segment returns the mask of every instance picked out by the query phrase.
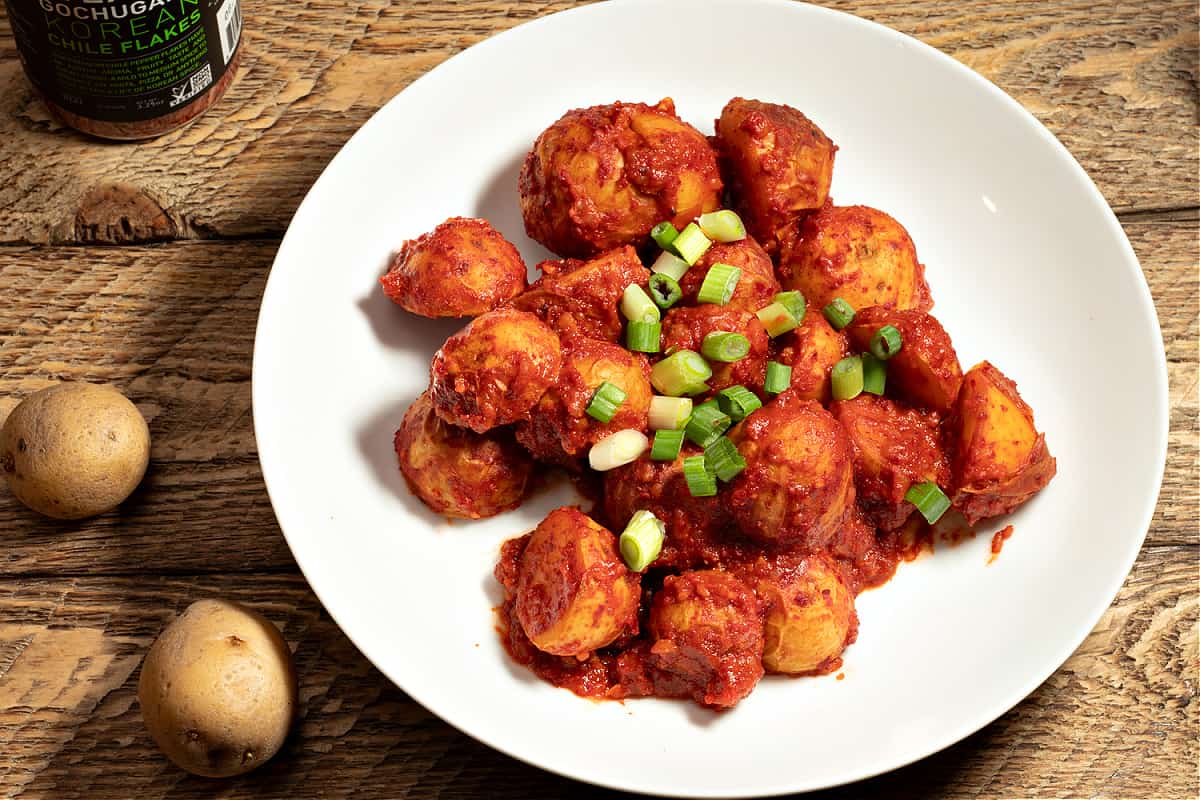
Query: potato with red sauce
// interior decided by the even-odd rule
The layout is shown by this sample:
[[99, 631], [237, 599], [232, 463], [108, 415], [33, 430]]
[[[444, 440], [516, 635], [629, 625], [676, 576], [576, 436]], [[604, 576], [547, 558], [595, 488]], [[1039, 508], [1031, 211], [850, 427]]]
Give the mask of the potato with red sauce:
[[734, 427], [729, 435], [747, 463], [747, 468], [730, 483], [726, 498], [734, 520], [745, 535], [764, 543], [811, 552], [822, 549], [836, 533], [854, 500], [852, 453], [844, 428], [815, 401], [802, 400], [788, 391]]
[[822, 206], [828, 195], [837, 148], [819, 127], [798, 110], [789, 106], [736, 97], [727, 103], [716, 123], [716, 141], [725, 178], [748, 230], [770, 252], [776, 252], [780, 242], [789, 238], [798, 220], [807, 213]]
[[[516, 429], [517, 439], [539, 460], [575, 468], [593, 444], [617, 431], [633, 428], [645, 431], [652, 391], [649, 379], [650, 367], [645, 357], [612, 343], [580, 336], [565, 338], [562, 343], [562, 364], [558, 377], [536, 402], [528, 416]], [[625, 392], [625, 398], [610, 421], [605, 424], [587, 414], [586, 410], [597, 389], [607, 381]]]
[[974, 367], [964, 376], [953, 414], [947, 424], [956, 447], [952, 466], [956, 487], [952, 503], [972, 524], [981, 519], [1010, 513], [1047, 485], [1056, 472], [1056, 461], [1050, 454], [1043, 435], [1036, 430], [1032, 409], [1021, 399], [1015, 383], [985, 360]]
[[761, 557], [736, 571], [743, 581], [754, 589], [766, 608], [765, 617], [763, 664], [767, 672], [800, 675], [827, 674], [841, 665], [841, 653], [856, 638], [858, 621], [854, 605], [854, 595], [831, 560], [821, 553], [802, 557]]
[[782, 342], [778, 360], [792, 368], [790, 388], [797, 397], [827, 404], [831, 398], [831, 371], [840, 360], [850, 355], [849, 347], [845, 334], [832, 328], [819, 307], [809, 306], [799, 326], [776, 341]]
[[445, 421], [481, 433], [524, 417], [558, 377], [562, 362], [559, 336], [533, 314], [504, 308], [485, 313], [447, 340], [434, 356], [431, 365], [431, 395], [436, 413]]
[[811, 306], [821, 310], [838, 296], [856, 309], [878, 306], [895, 309], [928, 310], [933, 305], [923, 266], [918, 260], [913, 241], [903, 226], [884, 212], [864, 206], [839, 206], [827, 205], [801, 222], [797, 237], [780, 259], [778, 274], [785, 289], [802, 291]]
[[656, 693], [668, 696], [689, 697], [703, 705], [720, 708], [731, 707], [749, 694], [763, 675], [763, 622], [760, 616], [760, 604], [752, 590], [727, 571], [695, 571], [667, 577], [652, 601], [648, 625], [651, 643], [647, 660], [654, 675]]
[[478, 519], [492, 516], [519, 506], [524, 498], [533, 463], [528, 453], [516, 443], [509, 431], [492, 431], [482, 434], [446, 423], [435, 414], [429, 390], [420, 395], [406, 413], [393, 441], [401, 471], [411, 491], [434, 512], [457, 518]]
[[872, 337], [886, 324], [896, 328], [901, 338], [901, 349], [887, 361], [887, 391], [904, 399], [914, 406], [944, 413], [950, 411], [956, 400], [962, 379], [962, 371], [950, 337], [937, 319], [925, 312], [914, 310], [893, 310], [880, 307], [861, 309], [845, 331], [853, 348], [859, 351], [868, 350]]
[[526, 267], [518, 250], [486, 220], [454, 217], [440, 224], [432, 231], [405, 242], [395, 255], [387, 273], [380, 279], [385, 294], [394, 302], [412, 313], [431, 318], [476, 316], [499, 306], [526, 289]]
[[668, 219], [681, 229], [700, 214], [719, 208], [722, 185], [715, 153], [704, 135], [677, 117], [673, 103], [668, 97], [654, 106], [620, 102], [569, 111], [539, 135], [524, 162], [519, 179], [520, 202], [527, 235], [562, 257], [587, 257], [622, 245], [643, 243], [654, 225]]
[[770, 257], [757, 242], [748, 237], [740, 241], [727, 243], [714, 242], [704, 254], [683, 276], [679, 282], [682, 294], [682, 303], [697, 304], [697, 295], [710, 268], [716, 263], [726, 263], [741, 270], [741, 275], [730, 300], [724, 307], [745, 310], [753, 313], [770, 304], [781, 289]]
[[720, 565], [738, 547], [724, 531], [730, 520], [722, 499], [718, 497], [694, 497], [689, 490], [683, 471], [683, 458], [703, 453], [701, 449], [686, 442], [675, 461], [654, 461], [645, 456], [631, 463], [604, 473], [603, 506], [606, 520], [617, 530], [622, 530], [637, 510], [648, 510], [665, 523], [665, 538], [660, 555], [652, 565], [657, 568], [685, 569]]
[[724, 332], [742, 334], [749, 342], [749, 353], [739, 360], [729, 363], [708, 359], [713, 375], [707, 382], [714, 392], [736, 385], [743, 385], [762, 396], [769, 350], [770, 340], [760, 320], [752, 312], [711, 304], [702, 304], [697, 306], [671, 308], [662, 319], [661, 349], [666, 353], [681, 349], [701, 352], [703, 341], [709, 334]]
[[627, 569], [618, 552], [616, 536], [574, 507], [562, 507], [551, 512], [529, 537], [519, 562], [515, 594], [514, 613], [526, 636], [541, 651], [555, 655], [584, 658], [593, 651], [609, 644], [628, 631], [636, 631], [641, 577]]
[[904, 407], [889, 399], [868, 394], [862, 394], [852, 399], [834, 402], [829, 409], [846, 430], [854, 455], [854, 474], [859, 506], [872, 523], [883, 530], [890, 531], [900, 528], [916, 508], [904, 498], [911, 485], [931, 481], [942, 487], [948, 487], [950, 482], [948, 462], [941, 444], [938, 415]]
[[511, 302], [512, 307], [535, 314], [563, 336], [582, 335], [613, 342], [621, 341], [625, 322], [618, 311], [624, 290], [633, 283], [645, 288], [650, 275], [639, 259], [633, 247], [625, 246], [608, 251], [586, 261], [571, 259], [544, 262], [538, 265], [543, 274], [530, 288]]

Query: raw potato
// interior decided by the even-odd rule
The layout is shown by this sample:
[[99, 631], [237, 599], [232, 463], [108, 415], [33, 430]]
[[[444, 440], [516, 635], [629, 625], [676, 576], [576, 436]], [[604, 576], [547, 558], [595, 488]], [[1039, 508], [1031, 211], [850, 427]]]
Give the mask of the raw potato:
[[231, 602], [216, 600], [196, 601], [161, 633], [143, 662], [138, 692], [144, 723], [157, 745], [178, 767], [205, 777], [225, 777], [244, 773], [266, 762], [280, 749], [292, 724], [297, 703], [297, 681], [289, 649], [277, 628], [260, 615]]
[[105, 513], [122, 503], [141, 482], [149, 462], [150, 438], [148, 426], [134, 404], [112, 387], [82, 383], [67, 383], [47, 388], [26, 398], [12, 411], [0, 432], [0, 466], [14, 495], [26, 506], [45, 515], [60, 519], [80, 519]]

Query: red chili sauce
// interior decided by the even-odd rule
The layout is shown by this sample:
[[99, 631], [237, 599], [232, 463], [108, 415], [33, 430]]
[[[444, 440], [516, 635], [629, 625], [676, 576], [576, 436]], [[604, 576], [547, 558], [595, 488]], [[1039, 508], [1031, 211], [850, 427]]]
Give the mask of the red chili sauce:
[[991, 545], [991, 553], [987, 563], [990, 564], [996, 560], [1000, 553], [1006, 540], [1012, 536], [1014, 530], [1012, 525], [1008, 525], [995, 533], [992, 538]]

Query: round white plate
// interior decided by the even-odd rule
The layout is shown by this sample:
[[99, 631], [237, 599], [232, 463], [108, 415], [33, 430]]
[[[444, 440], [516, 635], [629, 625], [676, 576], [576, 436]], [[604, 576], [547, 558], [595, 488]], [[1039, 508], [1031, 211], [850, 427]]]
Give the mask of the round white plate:
[[[1046, 679], [1079, 645], [1121, 586], [1148, 528], [1164, 465], [1167, 424], [1166, 365], [1154, 308], [1134, 253], [1100, 193], [1060, 143], [1013, 100], [956, 61], [904, 35], [841, 13], [771, 0], [696, 3], [659, 1], [597, 4], [528, 23], [474, 46], [416, 81], [375, 115], [334, 159], [297, 212], [275, 262], [262, 305], [254, 361], [254, 411], [261, 462], [275, 510], [296, 560], [330, 614], [367, 657], [416, 700], [466, 733], [519, 759], [580, 780], [647, 793], [700, 797], [765, 795], [826, 787], [890, 770], [952, 744], [1001, 715]], [[844, 680], [768, 678], [734, 710], [720, 715], [676, 701], [590, 702], [537, 680], [505, 657], [492, 626], [498, 590], [491, 576], [500, 541], [531, 529], [550, 508], [577, 499], [565, 485], [540, 494], [518, 511], [485, 522], [447, 524], [410, 496], [396, 466], [391, 437], [408, 405], [426, 386], [429, 357], [458, 324], [417, 319], [388, 303], [376, 284], [392, 250], [451, 215], [485, 216], [519, 246], [531, 266], [548, 255], [523, 235], [515, 187], [520, 161], [537, 134], [570, 107], [673, 96], [681, 116], [705, 131], [734, 94], [792, 104], [814, 119], [839, 146], [832, 193], [838, 202], [870, 204], [894, 214], [913, 235], [937, 303], [935, 313], [949, 330], [965, 367], [987, 357], [1018, 383], [1058, 461], [1058, 477], [1010, 520], [1016, 532], [992, 566], [985, 536], [903, 566], [892, 583], [860, 596], [861, 632], [845, 655]]]

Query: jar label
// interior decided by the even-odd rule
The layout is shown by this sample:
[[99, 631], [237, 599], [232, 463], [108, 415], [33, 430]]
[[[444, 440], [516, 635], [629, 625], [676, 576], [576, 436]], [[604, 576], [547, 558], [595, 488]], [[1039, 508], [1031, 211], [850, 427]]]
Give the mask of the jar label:
[[54, 103], [80, 116], [112, 122], [145, 121], [168, 115], [186, 105], [220, 79], [240, 45], [242, 19], [239, 0], [5, 0], [24, 67], [34, 85]]

